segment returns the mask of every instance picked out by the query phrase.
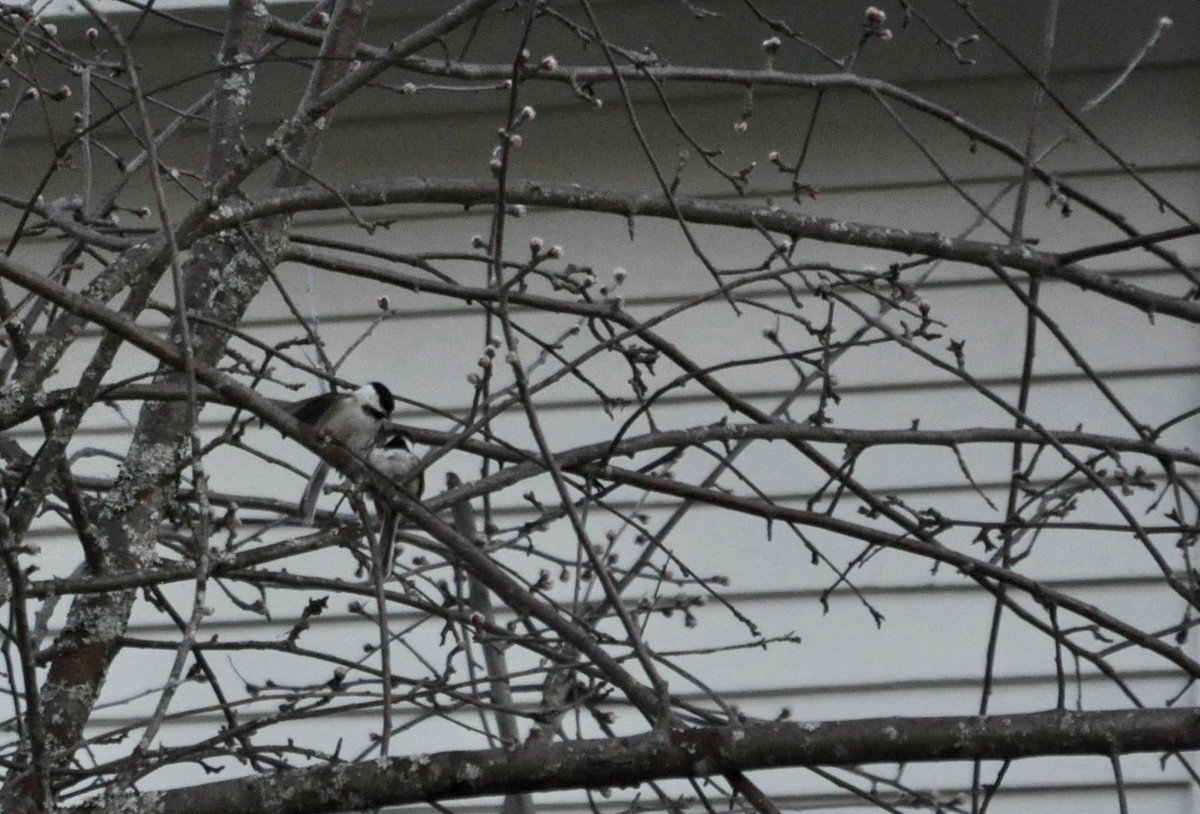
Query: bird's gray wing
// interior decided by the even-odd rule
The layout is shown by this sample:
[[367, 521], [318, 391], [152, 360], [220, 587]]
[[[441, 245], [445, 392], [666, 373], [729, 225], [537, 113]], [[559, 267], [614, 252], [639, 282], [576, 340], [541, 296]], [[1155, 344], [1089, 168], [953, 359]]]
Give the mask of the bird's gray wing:
[[333, 402], [339, 398], [339, 394], [325, 393], [303, 400], [288, 404], [284, 408], [294, 416], [298, 421], [317, 427], [320, 421]]

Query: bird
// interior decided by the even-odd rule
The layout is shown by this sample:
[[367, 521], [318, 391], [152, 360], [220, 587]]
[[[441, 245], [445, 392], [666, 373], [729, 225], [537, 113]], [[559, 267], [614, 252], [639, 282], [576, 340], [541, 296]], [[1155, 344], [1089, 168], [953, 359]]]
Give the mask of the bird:
[[[299, 421], [325, 434], [357, 455], [367, 455], [374, 444], [380, 429], [394, 411], [395, 399], [390, 390], [380, 382], [371, 381], [350, 392], [327, 393], [294, 402], [274, 401], [277, 405]], [[329, 472], [329, 464], [322, 460], [312, 474], [301, 498], [300, 512], [306, 524], [311, 524], [315, 517], [316, 503]]]
[[[414, 472], [421, 460], [411, 449], [407, 434], [397, 429], [386, 429], [368, 456], [368, 462], [381, 473], [400, 486], [405, 493], [419, 501], [424, 491], [424, 472]], [[386, 498], [376, 497], [376, 508], [380, 523], [378, 543], [380, 573], [386, 578], [392, 571], [395, 554], [395, 537], [398, 520], [395, 510]]]

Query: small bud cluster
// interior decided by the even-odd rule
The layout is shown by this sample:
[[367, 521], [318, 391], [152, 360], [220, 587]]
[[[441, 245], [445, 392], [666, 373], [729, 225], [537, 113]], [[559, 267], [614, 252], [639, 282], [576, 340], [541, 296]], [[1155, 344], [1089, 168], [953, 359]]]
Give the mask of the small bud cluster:
[[551, 246], [543, 252], [545, 244], [541, 237], [535, 236], [530, 239], [529, 243], [532, 261], [535, 262], [545, 259], [558, 259], [562, 257], [564, 252], [563, 247], [557, 244]]
[[765, 55], [765, 66], [766, 70], [773, 70], [775, 66], [775, 57], [781, 47], [782, 42], [779, 37], [773, 36], [761, 42], [761, 49]]
[[[491, 369], [494, 358], [502, 344], [500, 337], [496, 335], [492, 335], [485, 346], [481, 355], [477, 360], [477, 366], [485, 373]], [[484, 375], [477, 371], [473, 371], [467, 375], [468, 382], [477, 387], [481, 384], [484, 379]]]
[[[524, 145], [524, 137], [516, 131], [524, 124], [535, 119], [537, 114], [536, 109], [532, 106], [526, 105], [517, 112], [512, 121], [511, 126], [499, 128], [497, 134], [500, 143], [493, 148], [489, 168], [494, 177], [499, 177], [503, 169], [505, 158], [505, 147], [512, 149], [518, 149]], [[551, 56], [546, 60], [554, 60]]]
[[877, 37], [881, 40], [888, 41], [893, 38], [893, 34], [890, 28], [887, 27], [887, 13], [875, 6], [869, 6], [864, 13], [864, 23], [870, 35]]
[[[615, 267], [612, 276], [613, 281], [612, 285], [602, 285], [599, 289], [598, 293], [608, 303], [618, 310], [623, 309], [626, 299], [617, 292], [626, 279], [628, 273], [626, 269], [622, 267]], [[594, 283], [595, 277], [592, 273], [589, 286]]]

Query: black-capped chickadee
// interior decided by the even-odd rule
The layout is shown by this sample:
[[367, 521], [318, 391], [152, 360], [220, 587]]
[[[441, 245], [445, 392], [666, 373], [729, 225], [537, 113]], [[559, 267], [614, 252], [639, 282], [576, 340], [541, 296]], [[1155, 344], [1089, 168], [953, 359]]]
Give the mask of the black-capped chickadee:
[[[418, 501], [424, 493], [424, 472], [413, 473], [421, 460], [411, 449], [407, 435], [403, 431], [393, 429], [385, 432], [380, 441], [369, 453], [367, 461], [380, 472], [399, 485], [409, 495]], [[377, 513], [380, 520], [380, 530], [378, 539], [379, 565], [385, 579], [392, 573], [395, 554], [395, 537], [398, 520], [396, 512], [387, 500], [376, 498]]]
[[[386, 386], [378, 382], [370, 382], [348, 393], [326, 393], [296, 402], [275, 402], [298, 420], [324, 433], [356, 454], [365, 456], [372, 446], [383, 423], [393, 412], [395, 405], [394, 396]], [[301, 499], [301, 515], [306, 523], [312, 523], [315, 516], [316, 503], [328, 474], [329, 466], [325, 461], [321, 461], [312, 475]]]

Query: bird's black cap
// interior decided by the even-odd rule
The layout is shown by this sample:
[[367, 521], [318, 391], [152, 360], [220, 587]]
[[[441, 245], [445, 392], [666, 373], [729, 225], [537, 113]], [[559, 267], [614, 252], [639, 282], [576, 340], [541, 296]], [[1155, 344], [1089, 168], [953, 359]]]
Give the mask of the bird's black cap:
[[410, 450], [410, 445], [407, 434], [399, 430], [388, 430], [383, 436], [379, 446], [386, 449], [393, 449]]
[[395, 398], [389, 389], [380, 382], [373, 381], [368, 384], [375, 390], [379, 401], [379, 404], [386, 416], [390, 416], [394, 410], [395, 404]]

